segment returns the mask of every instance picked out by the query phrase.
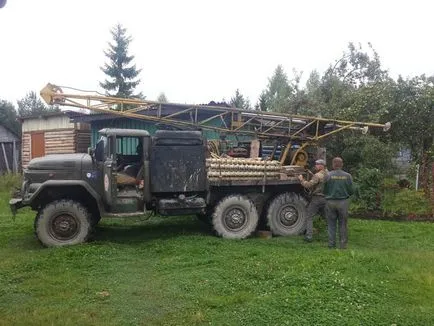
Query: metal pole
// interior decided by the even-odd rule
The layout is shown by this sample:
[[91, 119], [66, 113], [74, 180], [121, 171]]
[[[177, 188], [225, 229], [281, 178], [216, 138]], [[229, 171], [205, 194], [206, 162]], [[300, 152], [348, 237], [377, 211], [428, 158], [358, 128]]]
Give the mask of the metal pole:
[[14, 173], [17, 173], [18, 171], [17, 157], [16, 144], [15, 140], [13, 140], [13, 169], [12, 169]]
[[8, 157], [7, 157], [3, 141], [1, 144], [3, 152], [5, 163], [8, 173], [10, 172], [9, 164], [8, 161]]
[[415, 187], [416, 191], [418, 191], [419, 179], [419, 172], [420, 166], [418, 163], [416, 166], [416, 183]]

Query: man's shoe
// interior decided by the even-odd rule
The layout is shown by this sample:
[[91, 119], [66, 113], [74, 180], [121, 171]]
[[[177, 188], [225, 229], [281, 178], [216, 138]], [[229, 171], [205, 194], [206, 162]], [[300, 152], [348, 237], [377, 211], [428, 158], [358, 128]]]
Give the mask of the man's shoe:
[[309, 242], [309, 243], [313, 241], [312, 237], [305, 236], [304, 239], [305, 242]]

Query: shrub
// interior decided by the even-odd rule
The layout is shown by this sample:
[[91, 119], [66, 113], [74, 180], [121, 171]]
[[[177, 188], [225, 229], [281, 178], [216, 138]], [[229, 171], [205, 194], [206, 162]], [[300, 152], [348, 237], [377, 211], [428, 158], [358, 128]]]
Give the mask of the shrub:
[[355, 178], [355, 196], [354, 194], [355, 205], [358, 209], [367, 210], [375, 210], [380, 207], [381, 199], [380, 191], [382, 182], [382, 176], [381, 172], [377, 169], [369, 168], [361, 168], [358, 172]]

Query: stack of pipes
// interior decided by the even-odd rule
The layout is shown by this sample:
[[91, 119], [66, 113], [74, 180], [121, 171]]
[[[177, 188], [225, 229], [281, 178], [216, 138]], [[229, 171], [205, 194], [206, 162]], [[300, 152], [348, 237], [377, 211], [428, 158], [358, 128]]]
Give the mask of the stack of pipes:
[[279, 161], [266, 161], [258, 159], [234, 158], [208, 158], [206, 162], [208, 177], [211, 181], [216, 180], [261, 180], [265, 178], [268, 179], [280, 179], [282, 167]]

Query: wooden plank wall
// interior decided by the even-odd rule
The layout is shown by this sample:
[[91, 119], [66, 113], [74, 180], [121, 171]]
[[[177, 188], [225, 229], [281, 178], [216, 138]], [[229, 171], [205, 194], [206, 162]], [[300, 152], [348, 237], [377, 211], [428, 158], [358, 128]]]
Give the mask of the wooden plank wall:
[[[60, 129], [58, 130], [48, 130], [44, 132], [45, 144], [45, 155], [56, 154], [81, 153], [86, 153], [87, 149], [90, 145], [90, 130]], [[32, 132], [24, 132], [22, 138], [22, 167], [26, 168], [32, 157], [31, 154], [31, 138]]]
[[75, 153], [75, 129], [66, 129], [68, 130], [50, 131], [45, 131], [45, 154], [47, 155], [52, 154]]
[[76, 152], [79, 153], [87, 153], [88, 149], [91, 145], [91, 133], [90, 129], [86, 129], [88, 130], [76, 130], [75, 138], [76, 148]]
[[23, 133], [22, 136], [22, 168], [26, 168], [30, 160], [30, 158], [31, 152], [30, 154], [31, 148], [31, 133]]

